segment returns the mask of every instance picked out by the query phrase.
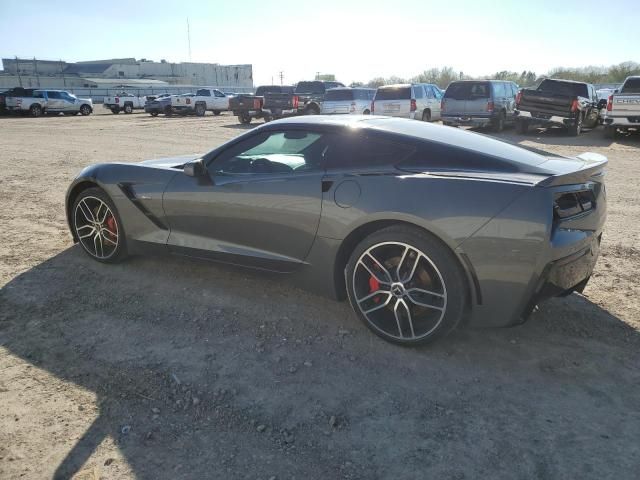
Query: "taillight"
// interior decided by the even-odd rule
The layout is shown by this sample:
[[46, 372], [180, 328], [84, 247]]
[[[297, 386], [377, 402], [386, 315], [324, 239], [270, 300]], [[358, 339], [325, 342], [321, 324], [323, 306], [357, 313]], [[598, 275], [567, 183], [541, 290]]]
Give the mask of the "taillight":
[[411, 112], [415, 112], [417, 110], [417, 106], [416, 101], [415, 99], [411, 99], [410, 110]]
[[577, 111], [579, 107], [579, 103], [577, 99], [574, 99], [571, 106], [571, 112], [575, 112]]
[[256, 98], [256, 99], [253, 100], [253, 107], [256, 111], [257, 110], [261, 108], [261, 99]]
[[294, 95], [292, 103], [293, 103], [293, 108], [296, 109], [298, 108], [299, 102], [299, 97]]
[[574, 216], [595, 209], [595, 198], [592, 190], [583, 190], [583, 191], [562, 193], [556, 194], [554, 200], [554, 216], [557, 218], [562, 219]]
[[487, 110], [488, 112], [492, 112], [493, 111], [495, 106], [493, 101], [489, 101], [487, 104]]
[[120, 101], [119, 97], [115, 97], [115, 103], [118, 104], [119, 104], [119, 99]]
[[191, 103], [191, 99], [189, 98], [186, 99], [186, 104], [190, 104]]
[[356, 103], [355, 102], [351, 102], [350, 111], [351, 112], [355, 112]]
[[518, 107], [520, 102], [521, 102], [522, 96], [522, 91], [519, 91], [517, 94], [515, 99], [516, 107]]
[[612, 111], [613, 99], [613, 95], [610, 95], [608, 98], [606, 110], [609, 112]]

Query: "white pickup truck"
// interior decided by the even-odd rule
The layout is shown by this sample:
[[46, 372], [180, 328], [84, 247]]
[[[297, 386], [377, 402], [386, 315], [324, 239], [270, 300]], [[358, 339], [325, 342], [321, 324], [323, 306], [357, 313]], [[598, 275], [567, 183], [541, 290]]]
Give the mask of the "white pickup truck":
[[14, 97], [6, 97], [6, 107], [8, 111], [28, 113], [35, 117], [48, 113], [70, 113], [75, 115], [80, 114], [84, 116], [92, 114], [93, 108], [93, 104], [91, 99], [78, 98], [74, 95], [68, 92], [59, 90], [34, 90], [32, 96]]
[[198, 116], [204, 116], [207, 111], [212, 111], [214, 115], [220, 115], [221, 112], [229, 110], [229, 97], [219, 90], [210, 88], [197, 89], [195, 95], [191, 94], [179, 95], [171, 98], [171, 108], [175, 113], [184, 114], [194, 114]]
[[146, 97], [137, 96], [127, 92], [122, 92], [115, 96], [110, 96], [104, 97], [103, 103], [103, 107], [109, 109], [112, 113], [117, 114], [122, 110], [126, 114], [132, 113], [134, 109], [145, 109]]
[[640, 76], [631, 76], [626, 78], [621, 87], [609, 96], [606, 111], [606, 115], [604, 120], [605, 132], [605, 136], [609, 138], [615, 138], [618, 131], [624, 131], [633, 130], [640, 131]]

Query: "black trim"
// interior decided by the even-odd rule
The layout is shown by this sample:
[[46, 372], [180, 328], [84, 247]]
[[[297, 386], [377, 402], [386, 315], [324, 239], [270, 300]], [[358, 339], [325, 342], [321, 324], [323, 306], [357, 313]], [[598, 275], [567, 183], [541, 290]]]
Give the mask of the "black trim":
[[163, 230], [169, 231], [168, 225], [166, 225], [159, 219], [148, 210], [140, 201], [136, 196], [132, 189], [133, 184], [123, 183], [119, 183], [118, 186], [127, 198], [132, 202], [134, 206], [146, 216], [154, 225]]
[[476, 294], [476, 303], [482, 306], [483, 302], [482, 294], [478, 278], [475, 270], [468, 256], [464, 252], [459, 254], [463, 261], [471, 277]]

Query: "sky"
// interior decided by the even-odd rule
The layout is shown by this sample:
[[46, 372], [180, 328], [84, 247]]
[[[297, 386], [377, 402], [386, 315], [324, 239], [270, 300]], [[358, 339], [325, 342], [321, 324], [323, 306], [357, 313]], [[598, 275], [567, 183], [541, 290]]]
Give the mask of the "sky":
[[[314, 78], [317, 72], [335, 75], [341, 82], [366, 81], [379, 76], [411, 77], [429, 68], [447, 66], [474, 77], [504, 70], [516, 71], [531, 70], [539, 75], [559, 66], [609, 65], [629, 60], [640, 62], [640, 0], [599, 1], [547, 0], [526, 1], [408, 0], [299, 0], [119, 1], [93, 2], [69, 0], [0, 0], [0, 57], [20, 57], [72, 61], [130, 57], [176, 62], [187, 61], [228, 64], [253, 64], [255, 86], [279, 81], [278, 73], [283, 72], [285, 84]], [[190, 54], [187, 30], [187, 18], [190, 26]]]

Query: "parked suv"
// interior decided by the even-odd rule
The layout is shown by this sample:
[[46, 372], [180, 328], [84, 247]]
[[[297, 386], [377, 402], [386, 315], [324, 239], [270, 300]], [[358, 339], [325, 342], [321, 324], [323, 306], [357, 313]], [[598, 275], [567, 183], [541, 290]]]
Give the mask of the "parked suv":
[[440, 101], [442, 94], [437, 86], [429, 84], [399, 84], [393, 85], [382, 86], [377, 89], [372, 106], [372, 113], [382, 115], [415, 119], [426, 121], [436, 120], [440, 119]]
[[515, 99], [518, 92], [518, 87], [514, 82], [494, 80], [474, 81], [455, 81], [450, 84], [445, 91], [441, 106], [443, 124], [453, 126], [491, 127], [496, 131], [502, 131], [506, 124], [512, 124], [514, 120]]
[[327, 91], [321, 109], [321, 114], [363, 114], [367, 115], [371, 113], [371, 103], [377, 90], [368, 88], [355, 88], [343, 87], [341, 88], [334, 88]]

